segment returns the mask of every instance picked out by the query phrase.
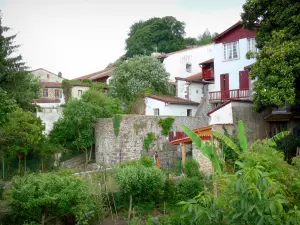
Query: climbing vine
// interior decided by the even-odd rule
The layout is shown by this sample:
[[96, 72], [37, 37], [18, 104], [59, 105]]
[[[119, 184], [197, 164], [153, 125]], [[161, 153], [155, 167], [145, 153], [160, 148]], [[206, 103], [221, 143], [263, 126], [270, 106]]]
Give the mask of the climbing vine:
[[157, 139], [154, 133], [153, 132], [149, 132], [148, 134], [147, 132], [147, 137], [144, 138], [144, 148], [148, 151], [152, 142]]
[[62, 85], [63, 92], [64, 94], [65, 102], [69, 102], [67, 101], [71, 98], [72, 92], [72, 86], [76, 85], [85, 84], [91, 84], [92, 82], [90, 80], [86, 79], [82, 80], [63, 80]]
[[114, 133], [116, 137], [118, 136], [121, 122], [122, 116], [123, 115], [117, 114], [113, 117], [113, 121]]
[[170, 131], [175, 120], [175, 118], [173, 117], [168, 117], [164, 119], [160, 119], [158, 122], [158, 123], [162, 129], [162, 134], [166, 136], [168, 135]]

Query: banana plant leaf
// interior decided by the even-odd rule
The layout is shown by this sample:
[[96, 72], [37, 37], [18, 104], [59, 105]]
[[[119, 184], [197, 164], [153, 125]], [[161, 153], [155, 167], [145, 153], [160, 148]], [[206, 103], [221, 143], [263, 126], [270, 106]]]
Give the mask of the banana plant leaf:
[[239, 120], [238, 123], [238, 133], [240, 144], [241, 149], [244, 151], [248, 150], [248, 144], [244, 129], [244, 122], [241, 120]]
[[230, 138], [223, 134], [215, 131], [212, 131], [213, 136], [220, 140], [221, 141], [236, 153], [239, 154], [240, 152], [239, 146], [230, 139]]

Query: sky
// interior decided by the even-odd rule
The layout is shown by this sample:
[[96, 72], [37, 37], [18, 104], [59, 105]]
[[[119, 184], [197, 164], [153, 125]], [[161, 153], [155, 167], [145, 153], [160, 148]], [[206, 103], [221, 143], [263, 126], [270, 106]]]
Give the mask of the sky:
[[125, 53], [125, 41], [131, 25], [136, 22], [154, 17], [174, 16], [177, 20], [185, 22], [186, 36], [196, 37], [207, 29], [212, 32], [220, 33], [238, 21], [240, 17], [245, 0], [0, 0], [0, 6], [2, 17], [2, 25], [12, 28], [8, 34], [18, 33], [15, 43], [21, 45], [18, 53], [22, 55], [24, 60], [31, 69], [43, 68], [54, 73], [62, 72], [64, 78], [71, 79], [104, 69], [109, 63], [113, 62]]

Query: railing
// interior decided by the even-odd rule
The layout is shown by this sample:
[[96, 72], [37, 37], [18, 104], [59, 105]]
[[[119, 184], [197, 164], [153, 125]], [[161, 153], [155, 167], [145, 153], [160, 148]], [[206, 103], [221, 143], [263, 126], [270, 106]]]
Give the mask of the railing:
[[209, 92], [209, 100], [212, 101], [221, 100], [239, 99], [247, 99], [250, 97], [250, 93], [249, 89], [236, 89], [232, 90], [225, 90], [213, 92]]
[[209, 80], [214, 79], [214, 74], [212, 70], [204, 70], [202, 76], [203, 79], [205, 80]]
[[187, 137], [187, 135], [182, 131], [178, 131], [174, 132], [169, 132], [169, 142], [171, 142], [171, 141]]

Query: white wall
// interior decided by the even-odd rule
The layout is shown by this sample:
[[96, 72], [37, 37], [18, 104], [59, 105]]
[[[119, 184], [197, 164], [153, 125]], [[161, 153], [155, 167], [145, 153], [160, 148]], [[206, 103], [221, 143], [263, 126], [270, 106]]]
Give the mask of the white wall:
[[204, 94], [203, 92], [203, 88], [204, 84], [198, 83], [191, 83], [189, 86], [189, 100], [192, 101], [200, 103], [202, 98]]
[[[59, 77], [55, 74], [42, 69], [38, 69], [32, 72], [32, 73], [36, 78], [37, 76], [40, 81], [41, 79], [41, 82], [56, 82], [61, 83], [64, 79]], [[49, 73], [49, 79], [47, 76]]]
[[195, 116], [195, 114], [197, 110], [197, 106], [185, 105], [170, 104], [166, 104], [166, 103], [155, 99], [149, 98], [145, 98], [146, 108], [146, 115], [154, 115], [154, 110], [155, 108], [159, 108], [159, 112], [161, 116], [187, 116], [187, 109], [192, 109], [192, 116]]
[[186, 94], [186, 92], [188, 84], [187, 86], [186, 81], [181, 80], [177, 80], [176, 83], [177, 93], [177, 97], [181, 98], [186, 99], [187, 92]]
[[[214, 47], [212, 43], [207, 45], [202, 46], [195, 48], [194, 48], [177, 53], [175, 53], [169, 56], [165, 59], [163, 63], [166, 69], [166, 70], [170, 75], [170, 80], [173, 81], [175, 80], [175, 77], [180, 77], [185, 78], [194, 74], [201, 72], [202, 70], [199, 65], [199, 63], [203, 62], [212, 58], [213, 58]], [[191, 72], [186, 72], [186, 63], [190, 63], [192, 66]]]
[[91, 87], [79, 86], [73, 86], [72, 89], [71, 94], [72, 98], [80, 98], [79, 94], [78, 96], [78, 91], [81, 90], [82, 92], [82, 94], [90, 88]]
[[215, 82], [215, 86], [213, 91], [220, 91], [220, 74], [228, 73], [229, 75], [229, 89], [238, 89], [239, 87], [239, 71], [245, 70], [244, 69], [244, 67], [249, 65], [255, 62], [257, 60], [253, 59], [249, 59], [251, 60], [246, 59], [246, 53], [248, 52], [247, 45], [247, 38], [242, 38], [244, 39], [240, 39], [238, 44], [239, 48], [239, 58], [234, 60], [224, 61], [223, 44], [224, 43], [220, 43], [213, 45], [215, 46], [214, 53], [214, 60]]
[[232, 105], [232, 103], [230, 103], [228, 104], [214, 112], [210, 114], [210, 120], [209, 125], [220, 124], [229, 124], [233, 123]]
[[44, 133], [48, 135], [53, 128], [54, 123], [60, 118], [61, 118], [62, 112], [61, 108], [44, 108], [42, 110], [44, 111], [40, 112], [37, 112], [37, 117], [39, 117], [41, 119], [45, 126], [45, 130]]

